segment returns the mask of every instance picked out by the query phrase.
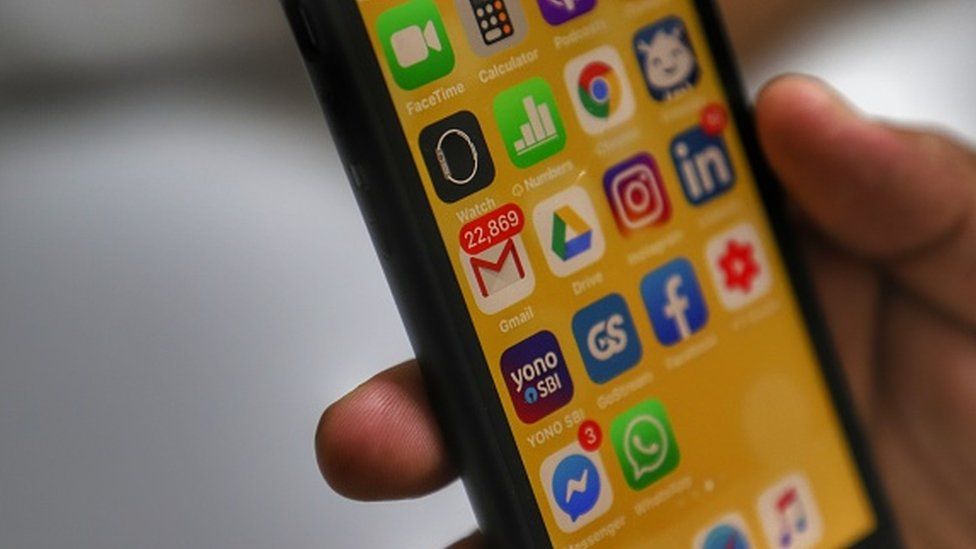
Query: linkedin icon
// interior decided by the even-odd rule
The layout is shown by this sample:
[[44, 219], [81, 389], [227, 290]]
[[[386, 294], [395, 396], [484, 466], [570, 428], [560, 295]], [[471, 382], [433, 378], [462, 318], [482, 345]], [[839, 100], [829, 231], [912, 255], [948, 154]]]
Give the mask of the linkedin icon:
[[493, 182], [495, 175], [494, 165], [478, 120], [473, 114], [467, 111], [461, 111], [425, 128], [420, 135], [420, 148], [436, 193], [441, 200], [447, 203], [454, 203], [487, 187]]

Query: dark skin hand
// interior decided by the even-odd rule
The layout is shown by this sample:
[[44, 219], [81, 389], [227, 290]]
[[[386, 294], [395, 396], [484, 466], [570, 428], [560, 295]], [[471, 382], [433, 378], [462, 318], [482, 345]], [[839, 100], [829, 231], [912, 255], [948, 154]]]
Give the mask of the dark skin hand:
[[[861, 117], [823, 84], [801, 77], [786, 77], [771, 83], [759, 96], [756, 113], [761, 141], [770, 161], [795, 204], [797, 222], [820, 301], [846, 372], [859, 417], [908, 547], [976, 547], [976, 375], [976, 153], [940, 134], [896, 128]], [[445, 486], [455, 475], [424, 393], [417, 364], [410, 362], [380, 374], [325, 410], [316, 436], [319, 461], [326, 480], [339, 494], [368, 501], [417, 497]], [[461, 543], [478, 545], [477, 535]]]

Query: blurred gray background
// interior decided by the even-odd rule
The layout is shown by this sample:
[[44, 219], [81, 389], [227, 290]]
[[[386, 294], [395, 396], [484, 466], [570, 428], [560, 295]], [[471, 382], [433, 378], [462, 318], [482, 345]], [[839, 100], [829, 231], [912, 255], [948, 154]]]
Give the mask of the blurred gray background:
[[[4, 0], [0, 5], [0, 546], [14, 548], [436, 547], [465, 534], [475, 524], [458, 486], [420, 501], [373, 505], [354, 504], [331, 493], [318, 476], [312, 449], [313, 430], [322, 407], [383, 367], [411, 356], [409, 346], [276, 2], [246, 0]], [[729, 0], [730, 24], [751, 91], [773, 75], [786, 70], [811, 72], [830, 80], [865, 110], [903, 120], [936, 122], [976, 141], [975, 1], [969, 0], [810, 2], [787, 0]]]

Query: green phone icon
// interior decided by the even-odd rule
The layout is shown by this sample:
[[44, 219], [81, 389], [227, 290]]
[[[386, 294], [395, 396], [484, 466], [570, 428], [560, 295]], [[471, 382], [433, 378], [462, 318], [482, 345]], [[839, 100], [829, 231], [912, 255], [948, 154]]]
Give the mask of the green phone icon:
[[377, 32], [394, 79], [399, 86], [406, 90], [412, 90], [445, 76], [453, 70], [455, 63], [455, 56], [448, 38], [443, 21], [433, 0], [411, 0], [411, 1], [391, 9], [381, 14], [377, 21]]
[[610, 435], [620, 464], [628, 485], [634, 490], [643, 490], [676, 469], [680, 461], [680, 452], [666, 410], [660, 401], [652, 400], [638, 405], [617, 417], [612, 423]]
[[551, 88], [542, 78], [536, 77], [511, 88], [499, 94], [494, 101], [494, 114], [509, 155], [513, 163], [520, 168], [528, 168], [562, 151], [566, 144], [566, 132]]

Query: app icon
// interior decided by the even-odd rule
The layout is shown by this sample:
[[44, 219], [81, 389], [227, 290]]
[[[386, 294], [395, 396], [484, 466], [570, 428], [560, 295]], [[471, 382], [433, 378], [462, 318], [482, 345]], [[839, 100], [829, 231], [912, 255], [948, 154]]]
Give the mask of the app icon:
[[726, 309], [731, 310], [741, 309], [767, 294], [772, 287], [772, 275], [758, 234], [752, 225], [744, 223], [713, 238], [706, 246], [706, 259], [721, 302]]
[[551, 25], [561, 25], [594, 9], [598, 0], [537, 0], [541, 12], [545, 20]]
[[[503, 222], [508, 229], [491, 238], [485, 237], [477, 239], [470, 235], [471, 247], [462, 247], [460, 254], [462, 268], [468, 280], [477, 305], [481, 311], [487, 314], [494, 314], [528, 297], [535, 289], [535, 277], [520, 233], [525, 224], [520, 222], [522, 215], [517, 206], [509, 205], [498, 209], [474, 221], [465, 227], [482, 227], [481, 232], [494, 221], [496, 225]], [[499, 220], [514, 214], [519, 223], [514, 223]], [[462, 229], [462, 243], [466, 245], [465, 237]]]
[[610, 169], [604, 176], [604, 189], [621, 234], [628, 235], [639, 230], [663, 225], [670, 219], [672, 209], [657, 162], [648, 154], [641, 154], [625, 161]]
[[687, 200], [694, 205], [701, 205], [731, 190], [736, 180], [735, 174], [726, 145], [721, 135], [710, 135], [700, 127], [696, 127], [674, 138], [671, 147], [672, 157]]
[[700, 68], [685, 25], [682, 20], [676, 17], [670, 17], [639, 30], [634, 38], [634, 48], [643, 72], [648, 91], [656, 101], [662, 102], [674, 99], [691, 90], [700, 79]]
[[816, 546], [822, 536], [822, 521], [809, 484], [803, 475], [795, 474], [782, 480], [764, 492], [758, 499], [759, 514], [769, 546], [780, 549], [803, 549]]
[[497, 122], [511, 160], [518, 168], [528, 168], [562, 151], [566, 143], [566, 135], [551, 87], [542, 78], [536, 77], [503, 92], [496, 97], [494, 104], [494, 111]]
[[611, 428], [611, 438], [621, 467], [628, 485], [634, 490], [643, 490], [676, 469], [680, 461], [680, 452], [666, 411], [662, 403], [656, 400], [651, 400], [638, 405], [614, 419]]
[[553, 273], [560, 277], [567, 277], [583, 269], [599, 260], [605, 252], [605, 239], [592, 203], [587, 193], [582, 187], [574, 186], [540, 203], [534, 210], [534, 224], [547, 261]]
[[714, 524], [698, 533], [693, 544], [694, 549], [752, 549], [755, 545], [751, 542], [747, 525], [743, 517], [737, 513], [723, 517]]
[[413, 0], [388, 10], [380, 15], [377, 22], [377, 32], [394, 79], [399, 86], [406, 90], [413, 90], [448, 74], [454, 69], [455, 57], [441, 17], [433, 0]]
[[679, 258], [653, 272], [644, 278], [641, 285], [641, 292], [657, 338], [663, 345], [672, 346], [682, 342], [704, 328], [708, 320], [708, 312], [699, 283], [691, 263], [687, 259]]
[[572, 60], [566, 65], [564, 73], [565, 82], [580, 124], [588, 134], [599, 134], [630, 120], [635, 112], [635, 102], [630, 84], [627, 78], [623, 62], [618, 52], [612, 46], [602, 46]]
[[454, 203], [490, 185], [495, 178], [495, 168], [480, 125], [476, 117], [468, 111], [462, 111], [429, 126], [420, 133], [420, 149], [438, 197], [444, 202]]
[[471, 47], [478, 55], [486, 57], [518, 44], [527, 36], [528, 27], [521, 4], [521, 0], [454, 0]]
[[604, 384], [636, 366], [642, 357], [642, 349], [632, 316], [623, 297], [618, 294], [612, 294], [578, 312], [574, 317], [572, 322], [573, 332], [588, 374], [592, 381], [599, 384]]
[[501, 368], [512, 402], [521, 421], [528, 424], [535, 423], [569, 403], [573, 395], [573, 386], [563, 354], [555, 335], [545, 330], [508, 349], [501, 357]]
[[568, 533], [576, 531], [597, 519], [611, 508], [613, 501], [612, 489], [601, 458], [598, 452], [587, 452], [577, 442], [563, 449], [546, 459], [541, 466], [541, 478], [555, 521], [562, 531]]

